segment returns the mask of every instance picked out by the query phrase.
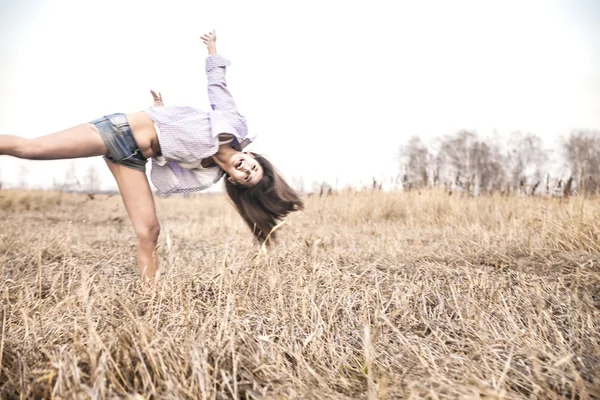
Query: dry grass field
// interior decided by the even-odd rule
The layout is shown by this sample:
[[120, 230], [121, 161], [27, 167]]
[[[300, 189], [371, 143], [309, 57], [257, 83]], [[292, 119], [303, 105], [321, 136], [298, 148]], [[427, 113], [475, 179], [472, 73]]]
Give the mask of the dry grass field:
[[224, 398], [371, 399], [518, 399], [600, 399], [600, 204], [598, 200], [497, 197], [463, 198], [438, 192], [408, 193], [362, 192], [307, 198], [307, 211], [292, 216], [283, 227], [279, 244], [266, 254], [253, 244], [249, 232], [226, 199], [220, 195], [157, 199], [162, 228], [160, 250], [162, 278], [154, 290], [140, 283], [135, 265], [135, 239], [119, 196], [95, 196], [73, 194], [0, 191], [0, 399], [43, 398], [220, 399]]

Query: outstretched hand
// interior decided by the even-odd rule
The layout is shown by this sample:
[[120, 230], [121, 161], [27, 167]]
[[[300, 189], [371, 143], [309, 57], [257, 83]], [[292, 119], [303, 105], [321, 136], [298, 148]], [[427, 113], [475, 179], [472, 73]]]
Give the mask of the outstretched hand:
[[210, 55], [216, 53], [216, 31], [213, 29], [212, 31], [204, 34], [201, 37], [202, 40], [207, 47]]
[[153, 97], [155, 107], [159, 107], [164, 106], [161, 93], [159, 91], [158, 96], [155, 91], [151, 90], [150, 91]]

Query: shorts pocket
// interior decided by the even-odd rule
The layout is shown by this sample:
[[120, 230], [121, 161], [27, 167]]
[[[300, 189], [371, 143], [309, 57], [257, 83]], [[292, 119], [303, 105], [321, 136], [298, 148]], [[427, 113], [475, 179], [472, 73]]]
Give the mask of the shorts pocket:
[[112, 125], [119, 130], [120, 135], [123, 135], [124, 131], [123, 133], [124, 128], [126, 129], [130, 129], [129, 126], [129, 122], [126, 117], [125, 115], [120, 113], [121, 114], [116, 114], [108, 115], [107, 118]]

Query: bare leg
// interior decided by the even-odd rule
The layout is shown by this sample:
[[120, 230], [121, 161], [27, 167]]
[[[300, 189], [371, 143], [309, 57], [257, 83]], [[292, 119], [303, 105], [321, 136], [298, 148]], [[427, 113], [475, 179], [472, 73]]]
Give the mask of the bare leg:
[[124, 204], [132, 222], [138, 241], [138, 248], [137, 252], [138, 268], [143, 280], [153, 282], [158, 269], [158, 260], [156, 254], [156, 248], [160, 231], [160, 227], [156, 213], [154, 199], [146, 175], [142, 172], [106, 160], [108, 166], [116, 180], [122, 196]]
[[83, 124], [78, 126], [48, 135], [32, 139], [28, 139], [12, 135], [0, 135], [0, 155], [8, 155], [20, 158], [36, 160], [49, 160], [78, 158], [105, 155], [107, 151], [106, 147], [99, 133], [89, 124]]

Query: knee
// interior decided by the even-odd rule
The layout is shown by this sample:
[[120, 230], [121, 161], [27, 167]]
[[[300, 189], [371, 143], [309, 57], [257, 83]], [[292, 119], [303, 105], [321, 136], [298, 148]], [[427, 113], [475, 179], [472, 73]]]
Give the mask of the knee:
[[136, 235], [140, 243], [156, 245], [160, 234], [160, 225], [157, 220], [156, 222], [150, 223], [136, 229]]

